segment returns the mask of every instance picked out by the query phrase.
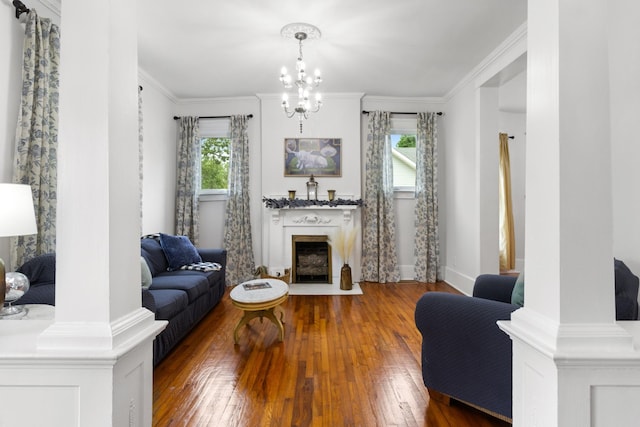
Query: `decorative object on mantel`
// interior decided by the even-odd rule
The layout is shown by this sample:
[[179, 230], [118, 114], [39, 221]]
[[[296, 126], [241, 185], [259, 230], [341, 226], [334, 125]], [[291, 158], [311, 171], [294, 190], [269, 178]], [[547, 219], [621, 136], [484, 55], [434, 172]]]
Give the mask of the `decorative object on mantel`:
[[309, 182], [308, 180], [306, 184], [307, 190], [307, 199], [310, 200], [317, 200], [317, 196], [318, 184], [315, 180], [313, 174], [311, 174], [310, 177]]
[[343, 205], [358, 206], [363, 206], [363, 202], [362, 199], [353, 200], [337, 198], [331, 201], [327, 200], [316, 200], [292, 199], [283, 198], [277, 199], [262, 197], [266, 208], [276, 209], [291, 208], [300, 208], [317, 206], [322, 207], [322, 206], [335, 207]]
[[327, 190], [328, 194], [328, 199], [329, 201], [333, 201], [335, 197], [335, 190]]
[[297, 89], [297, 104], [291, 111], [289, 104], [289, 97], [286, 91], [283, 95], [282, 100], [282, 108], [289, 119], [297, 114], [301, 133], [303, 132], [303, 120], [308, 118], [310, 113], [314, 113], [319, 111], [322, 105], [321, 94], [317, 91], [313, 105], [309, 98], [314, 88], [319, 86], [322, 81], [320, 72], [317, 68], [314, 74], [314, 78], [306, 75], [306, 65], [303, 60], [302, 45], [304, 40], [320, 39], [321, 33], [319, 29], [311, 24], [301, 23], [292, 23], [284, 26], [281, 30], [282, 37], [287, 38], [295, 38], [299, 44], [299, 55], [296, 62], [296, 79], [294, 82], [288, 73], [286, 67], [282, 67], [281, 71], [280, 80], [285, 89], [291, 89], [294, 83]]
[[293, 200], [295, 199], [296, 191], [297, 190], [288, 190], [288, 194], [289, 200]]
[[329, 241], [341, 259], [343, 263], [341, 270], [340, 285], [340, 289], [345, 290], [351, 290], [353, 286], [351, 268], [349, 265], [349, 256], [350, 256], [354, 246], [356, 237], [356, 228], [351, 228], [347, 231], [340, 227], [333, 235], [329, 237]]

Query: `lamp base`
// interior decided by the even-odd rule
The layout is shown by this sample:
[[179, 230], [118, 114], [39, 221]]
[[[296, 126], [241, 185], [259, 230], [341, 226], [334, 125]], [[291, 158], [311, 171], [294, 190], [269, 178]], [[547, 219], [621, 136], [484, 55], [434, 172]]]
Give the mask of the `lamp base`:
[[0, 320], [4, 319], [9, 320], [19, 319], [26, 316], [28, 310], [21, 305], [14, 306], [10, 305], [11, 306], [3, 307], [0, 311]]

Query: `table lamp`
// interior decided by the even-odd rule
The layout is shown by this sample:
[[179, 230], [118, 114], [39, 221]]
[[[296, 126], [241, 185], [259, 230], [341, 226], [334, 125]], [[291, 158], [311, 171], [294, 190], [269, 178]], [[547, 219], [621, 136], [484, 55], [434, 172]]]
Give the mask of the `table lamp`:
[[[0, 237], [18, 236], [36, 234], [37, 230], [32, 193], [29, 185], [18, 184], [0, 183]], [[4, 306], [6, 292], [5, 267], [4, 261], [0, 258], [0, 307]]]

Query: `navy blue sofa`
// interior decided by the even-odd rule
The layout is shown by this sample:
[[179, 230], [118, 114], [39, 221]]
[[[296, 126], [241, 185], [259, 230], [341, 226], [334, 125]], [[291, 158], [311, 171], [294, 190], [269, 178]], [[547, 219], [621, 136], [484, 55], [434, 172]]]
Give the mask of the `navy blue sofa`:
[[[497, 320], [510, 320], [512, 312], [521, 307], [511, 304], [511, 294], [517, 278], [513, 277], [486, 274], [478, 276], [474, 284], [473, 297], [439, 292], [427, 292], [417, 302], [415, 314], [416, 325], [422, 335], [422, 370], [423, 380], [432, 398], [447, 403], [452, 399], [465, 403], [505, 420], [512, 419], [512, 344], [509, 336], [497, 327]], [[616, 320], [638, 320], [638, 279], [622, 261], [614, 260]]]
[[[152, 277], [152, 282], [148, 289], [141, 288], [142, 306], [153, 312], [156, 320], [168, 320], [168, 326], [154, 339], [154, 366], [158, 364], [190, 331], [198, 322], [218, 304], [225, 292], [226, 249], [197, 249], [203, 262], [213, 262], [222, 265], [221, 270], [208, 272], [186, 270], [168, 271], [168, 261], [157, 238], [142, 238], [141, 243], [141, 255], [148, 264]], [[27, 262], [17, 270], [29, 277], [31, 284], [30, 290], [16, 303], [21, 304], [44, 304], [55, 305], [55, 254], [44, 254]]]

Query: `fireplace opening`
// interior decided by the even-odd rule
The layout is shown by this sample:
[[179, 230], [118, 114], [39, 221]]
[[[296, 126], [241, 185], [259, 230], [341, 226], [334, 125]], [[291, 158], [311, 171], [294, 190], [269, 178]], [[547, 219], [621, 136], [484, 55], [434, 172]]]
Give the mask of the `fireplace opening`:
[[331, 256], [331, 247], [327, 240], [327, 236], [311, 235], [294, 235], [292, 238], [292, 283], [323, 283], [332, 284]]

